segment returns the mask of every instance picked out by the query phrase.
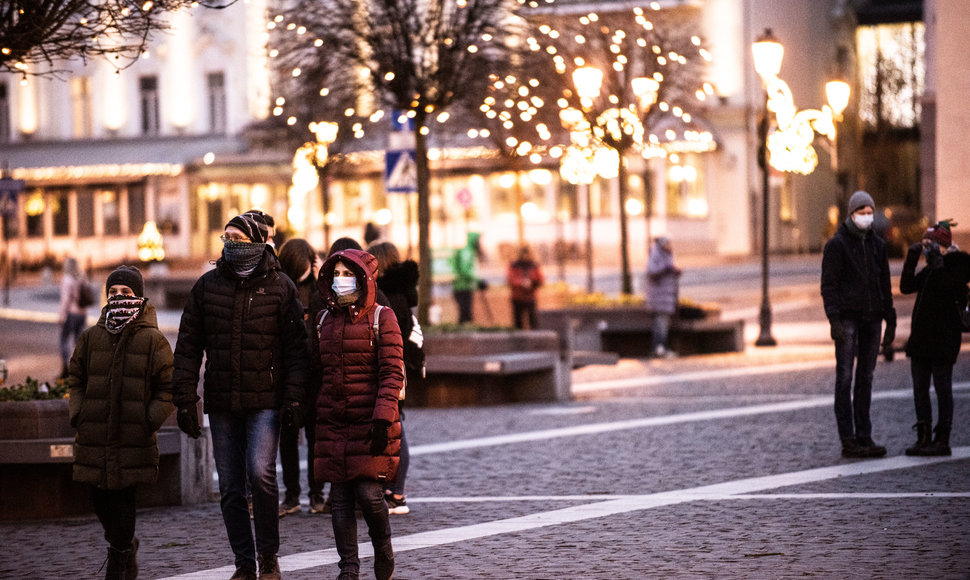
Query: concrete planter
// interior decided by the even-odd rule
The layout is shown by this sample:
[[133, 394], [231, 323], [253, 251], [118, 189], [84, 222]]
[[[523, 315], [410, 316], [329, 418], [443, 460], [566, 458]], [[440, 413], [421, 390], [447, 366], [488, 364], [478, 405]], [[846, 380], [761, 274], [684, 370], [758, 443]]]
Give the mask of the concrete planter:
[[[0, 402], [0, 490], [0, 520], [35, 519], [89, 514], [93, 512], [90, 486], [72, 481], [74, 430], [69, 423], [69, 401], [65, 399]], [[166, 505], [189, 505], [212, 500], [212, 470], [214, 465], [207, 428], [198, 441], [181, 434], [171, 417], [158, 433], [160, 456], [158, 479], [155, 485], [137, 486], [138, 507]]]

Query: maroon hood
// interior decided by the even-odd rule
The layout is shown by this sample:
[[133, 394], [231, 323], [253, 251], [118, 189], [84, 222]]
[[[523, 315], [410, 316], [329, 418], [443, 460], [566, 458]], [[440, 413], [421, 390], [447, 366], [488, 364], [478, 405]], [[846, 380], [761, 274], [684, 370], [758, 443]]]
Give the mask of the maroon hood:
[[349, 249], [334, 253], [328, 257], [321, 268], [318, 280], [318, 289], [331, 309], [339, 308], [334, 291], [332, 290], [334, 266], [338, 261], [342, 262], [356, 274], [357, 286], [360, 295], [355, 303], [350, 306], [349, 310], [352, 320], [357, 321], [362, 313], [366, 312], [374, 305], [376, 298], [376, 285], [377, 259], [371, 254], [361, 250]]

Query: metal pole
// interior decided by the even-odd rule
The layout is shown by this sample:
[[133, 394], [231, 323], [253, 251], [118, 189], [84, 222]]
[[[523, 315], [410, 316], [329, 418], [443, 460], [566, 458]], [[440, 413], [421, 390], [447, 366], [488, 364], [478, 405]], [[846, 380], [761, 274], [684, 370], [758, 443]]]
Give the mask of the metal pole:
[[759, 153], [759, 164], [762, 170], [762, 190], [763, 194], [762, 205], [762, 293], [759, 319], [760, 323], [760, 334], [755, 343], [756, 346], [776, 346], [776, 342], [771, 333], [772, 316], [769, 293], [769, 213], [770, 198], [767, 141], [769, 118], [766, 92], [762, 115], [759, 127], [760, 148]]
[[593, 257], [592, 228], [592, 200], [590, 184], [583, 184], [586, 192], [586, 272], [587, 276], [586, 283], [586, 290], [590, 295], [594, 291], [593, 268]]

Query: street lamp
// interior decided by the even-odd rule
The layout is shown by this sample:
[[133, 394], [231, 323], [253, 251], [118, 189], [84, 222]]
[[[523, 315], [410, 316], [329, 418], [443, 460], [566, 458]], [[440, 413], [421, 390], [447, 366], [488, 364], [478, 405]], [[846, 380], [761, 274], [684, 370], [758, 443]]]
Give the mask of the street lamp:
[[[798, 110], [793, 101], [791, 90], [785, 82], [778, 77], [785, 49], [772, 34], [769, 28], [752, 45], [754, 66], [762, 80], [765, 94], [764, 106], [759, 126], [759, 165], [762, 171], [763, 208], [762, 223], [762, 300], [760, 314], [760, 333], [755, 346], [773, 346], [777, 344], [771, 333], [771, 311], [768, 287], [769, 272], [768, 261], [769, 227], [769, 167], [782, 171], [809, 174], [816, 168], [818, 159], [812, 144], [816, 133], [826, 136], [833, 143], [832, 156], [833, 167], [837, 168], [836, 123], [848, 103], [850, 90], [848, 83], [838, 80], [826, 83], [827, 104], [821, 110], [813, 109]], [[769, 135], [770, 113], [775, 113], [777, 128]], [[840, 177], [840, 188], [843, 181]]]
[[769, 100], [768, 83], [771, 78], [776, 78], [779, 73], [784, 52], [784, 47], [772, 34], [770, 29], [766, 29], [762, 35], [751, 45], [755, 69], [762, 79], [765, 90], [764, 104], [759, 125], [759, 149], [758, 162], [762, 172], [762, 295], [759, 319], [760, 325], [760, 333], [755, 343], [756, 346], [773, 346], [777, 344], [771, 333], [772, 318], [768, 287], [769, 273], [768, 248], [769, 237], [769, 173], [768, 156]]
[[329, 146], [336, 140], [338, 133], [338, 124], [333, 122], [312, 122], [309, 126], [310, 131], [315, 135], [316, 143], [312, 144], [314, 155], [314, 164], [316, 168], [321, 191], [321, 203], [323, 216], [324, 248], [330, 248], [330, 207], [329, 182], [327, 178], [327, 170], [329, 155]]

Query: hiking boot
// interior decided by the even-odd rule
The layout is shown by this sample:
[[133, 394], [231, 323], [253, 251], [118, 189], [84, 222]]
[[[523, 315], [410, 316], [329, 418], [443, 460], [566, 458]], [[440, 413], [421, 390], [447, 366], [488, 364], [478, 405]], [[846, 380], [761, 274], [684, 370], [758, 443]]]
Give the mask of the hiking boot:
[[922, 455], [922, 451], [932, 443], [932, 431], [930, 423], [922, 421], [919, 421], [912, 428], [917, 431], [917, 441], [913, 446], [906, 448], [905, 455], [910, 456], [917, 456]]
[[310, 506], [310, 514], [318, 514], [331, 513], [327, 509], [327, 504], [322, 494], [313, 494], [309, 496]]
[[126, 580], [127, 565], [131, 550], [118, 550], [109, 546], [105, 580]]
[[887, 452], [885, 447], [875, 443], [870, 436], [860, 436], [856, 438], [859, 445], [863, 446], [865, 449], [865, 453], [864, 457], [876, 458], [885, 456]]
[[262, 554], [257, 557], [259, 568], [259, 580], [281, 580], [281, 571], [278, 562], [277, 554]]
[[395, 494], [388, 492], [383, 496], [388, 507], [389, 514], [394, 514], [401, 515], [406, 514], [410, 511], [404, 496], [399, 498], [395, 497]]
[[938, 425], [935, 429], [935, 436], [933, 442], [922, 449], [920, 453], [921, 456], [950, 456], [952, 453], [949, 443], [950, 433], [950, 428]]
[[229, 580], [258, 580], [256, 570], [248, 565], [238, 566], [235, 571], [234, 575]]
[[287, 496], [279, 507], [279, 518], [282, 518], [289, 514], [300, 512], [301, 508], [298, 498], [293, 498]]
[[842, 447], [841, 455], [845, 458], [861, 458], [870, 457], [867, 453], [867, 448], [859, 443], [855, 437], [841, 439]]

